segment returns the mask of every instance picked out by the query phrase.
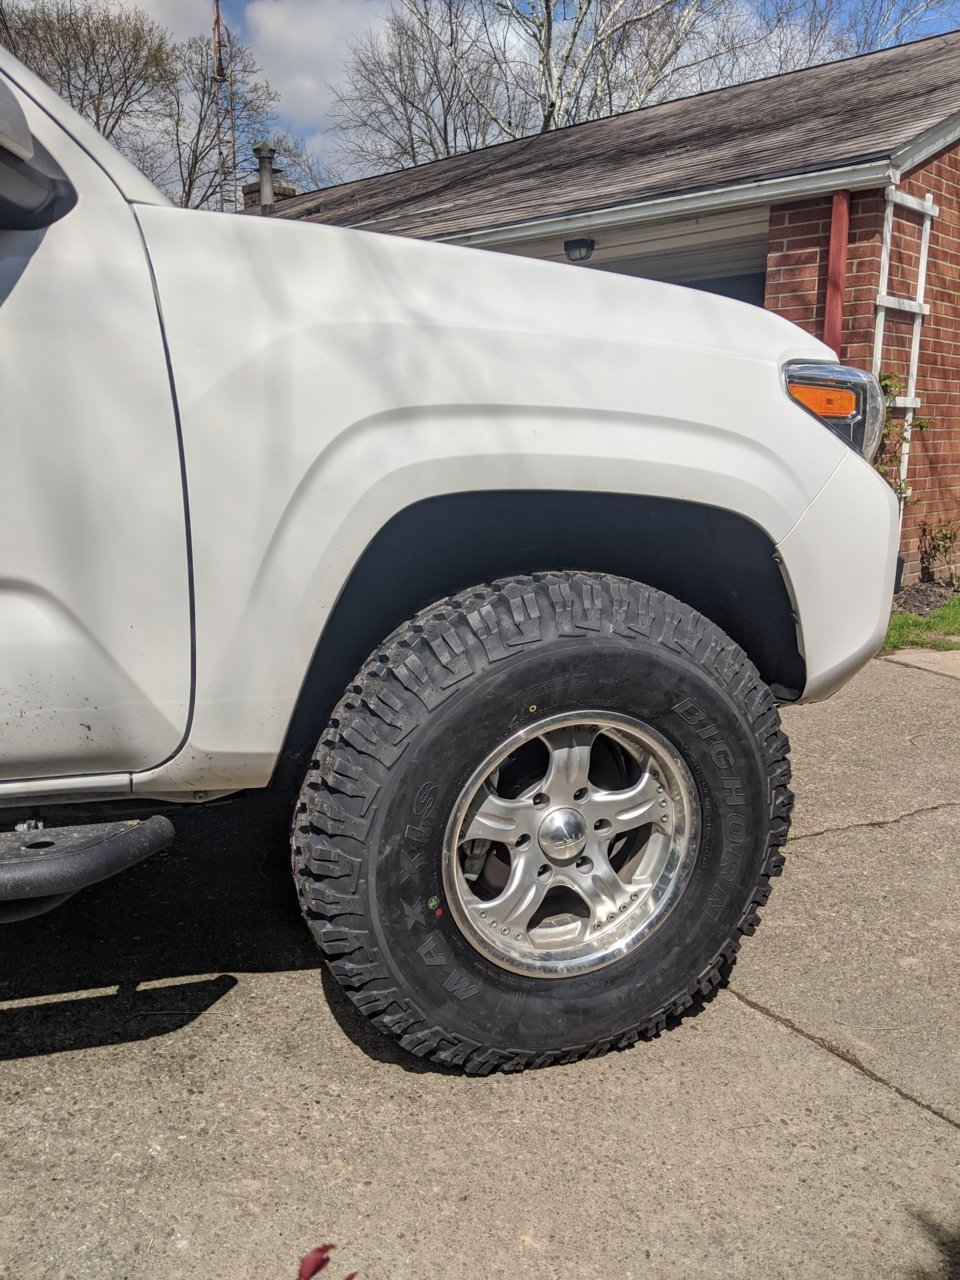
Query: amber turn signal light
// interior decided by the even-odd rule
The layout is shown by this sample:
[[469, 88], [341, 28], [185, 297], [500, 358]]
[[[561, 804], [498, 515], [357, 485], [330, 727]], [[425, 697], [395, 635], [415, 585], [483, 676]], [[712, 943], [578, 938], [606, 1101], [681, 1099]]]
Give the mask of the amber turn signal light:
[[850, 446], [872, 462], [881, 441], [886, 412], [886, 401], [876, 376], [861, 370], [825, 361], [819, 362], [796, 360], [783, 365], [783, 385], [790, 398]]
[[849, 418], [858, 412], [857, 394], [852, 390], [845, 388], [810, 385], [787, 380], [787, 388], [790, 396], [819, 418]]

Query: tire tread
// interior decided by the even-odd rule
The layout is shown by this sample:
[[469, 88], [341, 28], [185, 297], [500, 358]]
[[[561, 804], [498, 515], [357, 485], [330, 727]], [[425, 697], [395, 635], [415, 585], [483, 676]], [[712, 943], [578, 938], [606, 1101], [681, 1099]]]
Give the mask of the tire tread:
[[[788, 744], [772, 694], [744, 652], [711, 621], [663, 592], [611, 575], [560, 570], [483, 584], [431, 605], [396, 630], [368, 660], [339, 703], [310, 764], [292, 826], [292, 861], [302, 912], [330, 970], [361, 1014], [412, 1054], [477, 1075], [571, 1062], [656, 1037], [693, 1008], [702, 1005], [727, 979], [743, 938], [755, 932], [774, 877], [781, 875], [792, 806]], [[734, 699], [748, 719], [766, 771], [769, 799], [769, 828], [758, 878], [738, 923], [701, 972], [652, 1015], [613, 1036], [542, 1053], [486, 1047], [432, 1023], [408, 994], [400, 994], [365, 925], [364, 845], [377, 808], [378, 794], [421, 720], [479, 671], [540, 640], [607, 632], [655, 643], [696, 663]]]

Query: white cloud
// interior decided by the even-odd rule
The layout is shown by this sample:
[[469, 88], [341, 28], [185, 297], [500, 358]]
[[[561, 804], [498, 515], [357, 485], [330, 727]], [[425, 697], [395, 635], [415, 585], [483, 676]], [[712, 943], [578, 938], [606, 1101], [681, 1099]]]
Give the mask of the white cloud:
[[[280, 111], [299, 130], [323, 129], [331, 99], [328, 83], [337, 79], [348, 52], [349, 42], [379, 20], [389, 7], [389, 0], [250, 0], [245, 9], [244, 24], [246, 39], [272, 85], [281, 94]], [[178, 4], [181, 0], [162, 0], [162, 3]]]
[[208, 34], [212, 28], [213, 14], [213, 0], [143, 0], [137, 0], [137, 6], [143, 9], [154, 19], [169, 30], [179, 39], [198, 34]]
[[[235, 35], [250, 47], [273, 89], [279, 93], [278, 113], [285, 124], [309, 139], [308, 143], [322, 156], [328, 149], [329, 111], [332, 99], [329, 84], [339, 78], [351, 41], [381, 19], [390, 6], [390, 0], [221, 0], [223, 18]], [[213, 0], [126, 0], [140, 6], [178, 38], [210, 33], [213, 19]]]

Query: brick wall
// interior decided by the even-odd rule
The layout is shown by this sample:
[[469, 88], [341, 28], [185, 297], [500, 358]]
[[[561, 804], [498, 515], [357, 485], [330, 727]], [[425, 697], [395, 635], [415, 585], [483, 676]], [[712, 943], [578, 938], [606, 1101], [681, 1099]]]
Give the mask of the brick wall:
[[822, 336], [831, 209], [830, 196], [771, 208], [770, 216], [765, 296], [765, 308], [775, 311], [817, 336]]
[[[924, 320], [918, 376], [919, 417], [931, 420], [928, 430], [913, 432], [908, 480], [913, 492], [905, 513], [902, 549], [905, 560], [905, 583], [919, 577], [920, 524], [960, 523], [960, 148], [937, 156], [901, 183], [901, 190], [921, 198], [929, 191], [941, 210], [931, 232], [926, 295], [932, 313]], [[822, 338], [831, 209], [830, 196], [775, 207], [771, 209], [765, 305]], [[852, 193], [846, 285], [840, 359], [867, 369], [872, 363], [885, 201], [883, 191]], [[894, 221], [888, 294], [915, 297], [921, 217], [898, 207]], [[887, 311], [882, 369], [906, 380], [913, 318], [907, 313]]]
[[[902, 190], [921, 199], [929, 191], [941, 212], [932, 225], [925, 299], [931, 310], [923, 322], [917, 393], [922, 403], [917, 415], [930, 421], [929, 429], [913, 432], [908, 479], [913, 491], [905, 512], [902, 551], [908, 564], [919, 572], [920, 525], [924, 521], [936, 525], [960, 523], [960, 149], [956, 148], [933, 159], [901, 183]], [[888, 291], [913, 296], [916, 278], [916, 258], [919, 247], [919, 215], [897, 213]], [[906, 317], [892, 323], [888, 313], [883, 365], [906, 372], [911, 327]]]

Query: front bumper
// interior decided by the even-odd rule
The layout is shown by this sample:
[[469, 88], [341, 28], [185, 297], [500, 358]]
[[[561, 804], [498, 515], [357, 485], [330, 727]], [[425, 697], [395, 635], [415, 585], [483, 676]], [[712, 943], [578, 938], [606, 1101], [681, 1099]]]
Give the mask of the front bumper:
[[816, 701], [827, 697], [849, 680], [882, 646], [890, 616], [899, 541], [899, 510], [893, 491], [864, 459], [852, 452], [846, 456], [803, 515], [778, 546], [787, 583], [795, 603], [807, 679], [800, 701]]

